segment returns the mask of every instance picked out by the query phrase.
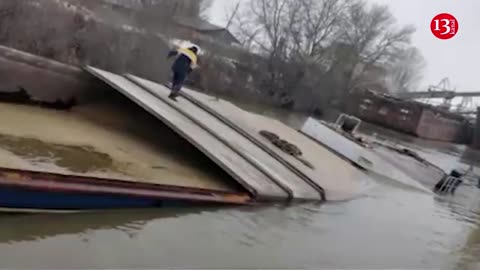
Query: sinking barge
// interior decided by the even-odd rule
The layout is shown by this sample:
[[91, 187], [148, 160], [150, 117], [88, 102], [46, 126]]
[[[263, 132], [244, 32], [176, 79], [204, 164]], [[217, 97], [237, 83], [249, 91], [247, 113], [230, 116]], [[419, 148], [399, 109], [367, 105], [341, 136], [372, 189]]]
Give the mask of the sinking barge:
[[[318, 146], [315, 142], [278, 121], [244, 111], [228, 102], [186, 89], [182, 98], [177, 103], [167, 98], [170, 90], [163, 85], [131, 75], [119, 75], [91, 67], [86, 67], [87, 71], [120, 92], [156, 117], [197, 148], [225, 171], [258, 201], [318, 201], [347, 199], [361, 191], [367, 180], [364, 174], [326, 149]], [[262, 135], [262, 130], [276, 135], [285, 146], [283, 147]], [[299, 151], [288, 152], [288, 146]]]
[[[75, 172], [58, 170], [58, 168], [36, 166], [42, 163], [34, 158], [20, 161], [12, 157], [12, 162], [0, 165], [0, 208], [13, 210], [68, 211], [100, 209], [150, 207], [187, 203], [243, 204], [279, 202], [332, 201], [347, 200], [361, 194], [368, 185], [367, 175], [313, 140], [275, 120], [247, 112], [228, 102], [186, 89], [177, 103], [167, 99], [169, 89], [161, 84], [128, 74], [116, 74], [90, 66], [80, 69], [0, 46], [0, 70], [5, 78], [20, 78], [10, 85], [0, 85], [2, 93], [9, 93], [15, 97], [11, 102], [49, 107], [66, 107], [68, 111], [48, 112], [46, 117], [39, 111], [22, 113], [25, 107], [12, 109], [0, 103], [0, 107], [4, 112], [4, 124], [0, 129], [0, 144], [16, 142], [18, 138], [53, 141], [62, 152], [70, 144], [110, 154], [116, 161], [119, 172]], [[95, 107], [97, 99], [109, 100], [112, 92], [121, 97], [121, 102], [107, 110], [92, 110], [85, 113], [81, 108]], [[168, 156], [164, 152], [165, 144], [174, 144], [187, 150], [180, 156], [174, 149]], [[150, 127], [153, 131], [135, 135], [135, 139], [125, 139], [127, 133], [138, 132], [142, 125]], [[126, 111], [133, 106], [132, 110], [141, 110], [144, 115], [141, 119]], [[15, 154], [16, 149], [0, 146], [2, 151]], [[22, 115], [16, 124], [9, 123], [9, 118], [18, 118]], [[171, 143], [163, 137], [167, 133], [173, 136]], [[84, 119], [97, 121], [95, 128]], [[99, 121], [108, 114], [109, 120]], [[8, 136], [2, 142], [2, 135]]]
[[[389, 180], [393, 183], [429, 194], [433, 194], [437, 185], [448, 178], [449, 176], [443, 169], [427, 161], [411, 150], [393, 145], [374, 140], [369, 141], [361, 140], [351, 132], [344, 132], [340, 125], [333, 125], [311, 118], [309, 118], [301, 129], [302, 133], [311, 138], [323, 146], [328, 148], [356, 166], [365, 170], [367, 174], [374, 178], [385, 180]], [[338, 134], [344, 134], [341, 136], [335, 136]]]

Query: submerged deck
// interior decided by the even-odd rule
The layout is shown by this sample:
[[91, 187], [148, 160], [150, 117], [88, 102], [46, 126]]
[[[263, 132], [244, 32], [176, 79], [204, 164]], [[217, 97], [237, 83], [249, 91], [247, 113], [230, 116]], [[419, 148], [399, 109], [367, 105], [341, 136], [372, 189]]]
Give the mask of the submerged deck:
[[[176, 103], [167, 98], [169, 89], [159, 84], [130, 75], [122, 76], [87, 66], [86, 70], [131, 100], [167, 125], [179, 135], [188, 141], [225, 171], [259, 201], [272, 200], [278, 201], [331, 200], [343, 200], [351, 198], [362, 192], [366, 185], [367, 176], [349, 163], [317, 144], [309, 138], [275, 120], [246, 112], [231, 104], [193, 91], [185, 90], [185, 95]], [[303, 154], [302, 158], [313, 166], [309, 166], [297, 158], [282, 151], [259, 134], [260, 129], [272, 132], [299, 147]]]
[[315, 140], [320, 144], [330, 149], [341, 157], [366, 170], [373, 177], [378, 176], [383, 179], [387, 179], [408, 187], [427, 193], [432, 194], [433, 186], [446, 176], [445, 172], [432, 164], [425, 162], [420, 162], [409, 156], [401, 154], [381, 145], [374, 144], [367, 148], [343, 136], [335, 136], [336, 131], [314, 119], [310, 118], [306, 122], [300, 131]]
[[[118, 75], [91, 67], [78, 69], [40, 57], [0, 46], [1, 69], [5, 78], [0, 92], [4, 103], [0, 103], [0, 194], [0, 209], [82, 209], [133, 206], [150, 206], [173, 200], [243, 204], [270, 201], [276, 202], [335, 201], [351, 199], [361, 194], [368, 186], [368, 176], [341, 158], [302, 134], [278, 121], [245, 111], [228, 102], [186, 89], [177, 103], [168, 99], [169, 89], [159, 84], [130, 75]], [[282, 140], [266, 136], [265, 132], [276, 135]], [[11, 104], [28, 104], [33, 106]]]
[[238, 191], [238, 184], [229, 180], [229, 176], [208, 160], [199, 158], [202, 154], [186, 143], [168, 128], [134, 105], [114, 101], [76, 107], [70, 112], [52, 110], [35, 107], [0, 103], [0, 163], [0, 167], [31, 171], [49, 172], [70, 175], [119, 179], [135, 183], [144, 183], [227, 191]]

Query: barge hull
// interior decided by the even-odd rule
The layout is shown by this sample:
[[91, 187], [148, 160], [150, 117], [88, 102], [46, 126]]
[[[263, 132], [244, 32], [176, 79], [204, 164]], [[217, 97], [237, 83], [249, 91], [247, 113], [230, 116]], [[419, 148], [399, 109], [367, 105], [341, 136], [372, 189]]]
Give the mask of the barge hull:
[[0, 203], [4, 209], [14, 209], [15, 211], [33, 209], [37, 209], [45, 211], [59, 211], [90, 210], [94, 209], [98, 210], [107, 209], [132, 208], [146, 208], [157, 207], [161, 205], [160, 200], [149, 198], [137, 198], [129, 196], [121, 195], [86, 193], [56, 192], [22, 188], [8, 187], [2, 186], [0, 189]]
[[[228, 119], [223, 118], [215, 112], [207, 109], [197, 100], [190, 96], [190, 97], [172, 104], [179, 111], [190, 116], [192, 120], [200, 125], [203, 123], [204, 129], [209, 129], [219, 140], [224, 142], [241, 155], [245, 159], [254, 165], [266, 175], [275, 183], [288, 193], [290, 198], [297, 200], [321, 200], [323, 197], [323, 191], [321, 187], [313, 184], [300, 174], [285, 165], [282, 159], [278, 157], [273, 153], [265, 150], [264, 144], [255, 140], [248, 136], [249, 134], [242, 129], [228, 124]], [[127, 78], [160, 99], [165, 99], [171, 90], [161, 85], [127, 74]]]
[[[367, 176], [324, 148], [278, 121], [244, 111], [227, 101], [210, 102], [212, 97], [185, 89], [190, 97], [180, 99], [178, 104], [167, 99], [168, 89], [152, 82], [162, 93], [157, 95], [136, 83], [128, 76], [118, 75], [91, 67], [79, 69], [40, 57], [0, 46], [0, 69], [11, 77], [16, 77], [20, 80], [9, 86], [10, 78], [5, 78], [7, 85], [0, 84], [0, 92], [9, 95], [23, 89], [21, 103], [36, 105], [61, 101], [75, 100], [71, 111], [87, 119], [98, 119], [89, 109], [104, 108], [96, 103], [97, 98], [111, 102], [110, 96], [117, 98], [112, 104], [128, 104], [153, 121], [149, 124], [153, 129], [163, 127], [182, 143], [187, 142], [192, 151], [203, 156], [217, 169], [221, 169], [222, 174], [210, 174], [218, 178], [208, 184], [187, 180], [184, 174], [178, 180], [175, 174], [176, 170], [168, 170], [172, 177], [160, 177], [154, 170], [163, 170], [163, 165], [158, 169], [156, 164], [170, 163], [173, 159], [160, 160], [149, 158], [132, 167], [132, 174], [119, 171], [117, 177], [127, 176], [125, 180], [111, 181], [90, 177], [98, 174], [84, 175], [88, 180], [69, 175], [40, 175], [33, 173], [37, 168], [18, 166], [22, 169], [11, 174], [1, 167], [17, 167], [18, 163], [0, 165], [0, 186], [7, 193], [16, 193], [16, 196], [4, 196], [11, 199], [30, 192], [41, 202], [45, 198], [57, 198], [57, 203], [64, 194], [73, 194], [77, 205], [65, 204], [66, 208], [79, 208], [90, 207], [80, 202], [84, 197], [105, 195], [109, 202], [104, 208], [119, 207], [118, 196], [124, 201], [139, 199], [132, 204], [149, 205], [167, 201], [172, 201], [232, 204], [246, 204], [251, 202], [288, 201], [329, 201], [348, 200], [363, 192]], [[301, 160], [259, 134], [266, 128], [299, 147], [304, 152]], [[125, 127], [138, 127], [138, 123], [124, 121], [127, 114], [112, 114], [115, 121], [104, 119], [95, 123], [111, 123], [111, 129], [104, 134], [117, 134], [117, 129], [123, 132]], [[145, 146], [141, 143], [135, 143], [128, 137], [127, 152], [117, 153], [117, 144], [111, 158], [115, 165], [132, 163], [126, 156], [134, 156], [136, 145]], [[93, 137], [88, 140], [69, 140], [65, 144], [91, 145], [99, 153], [110, 153], [114, 148], [109, 144]], [[28, 138], [32, 137], [51, 142], [58, 140], [64, 145], [63, 139], [55, 138], [51, 141], [29, 130], [19, 132], [17, 126], [3, 131], [15, 137]], [[12, 208], [25, 208], [33, 203], [6, 200], [3, 205]], [[233, 178], [235, 184], [219, 185], [216, 180], [228, 182]], [[51, 132], [55, 134], [68, 133], [72, 131], [60, 129]], [[202, 181], [210, 182], [209, 174], [202, 174]], [[137, 173], [144, 166], [149, 169], [148, 173]], [[158, 151], [143, 151], [147, 154], [156, 156]], [[34, 84], [36, 77], [43, 82], [38, 85]], [[146, 143], [147, 138], [141, 136], [142, 142]], [[47, 171], [60, 171], [48, 167]], [[125, 106], [117, 106], [124, 111]], [[178, 184], [182, 187], [169, 187]], [[107, 174], [107, 178], [116, 177]], [[37, 192], [46, 192], [40, 196]], [[237, 183], [242, 186], [239, 190]], [[185, 104], [190, 106], [184, 109]]]
[[390, 161], [393, 158], [399, 158], [399, 156], [382, 156], [378, 153], [381, 151], [377, 148], [366, 148], [338, 133], [333, 129], [325, 125], [314, 119], [309, 118], [304, 125], [301, 130], [303, 134], [313, 139], [321, 145], [329, 149], [334, 153], [351, 162], [366, 171], [373, 177], [386, 179], [420, 191], [428, 194], [432, 194], [432, 189], [428, 187], [419, 181], [423, 177], [430, 177], [437, 176], [439, 181], [446, 174], [436, 168], [419, 165], [411, 160], [404, 159], [410, 165], [411, 169], [420, 168], [424, 168], [424, 174], [410, 175], [408, 168], [398, 167], [398, 163]]
[[134, 183], [121, 180], [85, 177], [0, 168], [0, 208], [14, 212], [19, 210], [30, 211], [67, 211], [113, 209], [138, 208], [146, 208], [193, 204], [216, 204], [237, 205], [248, 204], [251, 200], [247, 194], [170, 186], [163, 185]]
[[[176, 102], [167, 98], [170, 91], [167, 87], [132, 75], [117, 75], [88, 65], [85, 70], [128, 98], [161, 121], [196, 148], [226, 172], [259, 202], [276, 201], [292, 202], [317, 201], [343, 201], [356, 197], [368, 187], [368, 176], [344, 160], [279, 121], [245, 111], [229, 102], [183, 88], [183, 93], [187, 94]], [[264, 133], [272, 134], [279, 139], [265, 138]]]
[[228, 173], [257, 199], [261, 201], [283, 201], [291, 199], [289, 193], [267, 176], [253, 164], [243, 158], [241, 154], [237, 152], [195, 122], [187, 116], [177, 110], [172, 106], [170, 101], [159, 99], [153, 95], [132, 82], [125, 77], [91, 67], [84, 68], [94, 76], [103, 81], [130, 99], [163, 122], [181, 136], [191, 143]]
[[[234, 104], [184, 87], [181, 93], [182, 97], [178, 103], [171, 103], [182, 109], [198, 122], [202, 122], [210, 128], [213, 123], [221, 124], [215, 130], [220, 140], [225, 140], [239, 149], [248, 157], [254, 158], [256, 166], [267, 167], [276, 174], [276, 181], [293, 191], [291, 195], [295, 201], [312, 198], [316, 200], [339, 201], [354, 197], [363, 192], [367, 181], [366, 176], [359, 170], [309, 139], [304, 137], [294, 129], [277, 120], [243, 110]], [[132, 75], [124, 76], [161, 99], [165, 99], [170, 91], [167, 87]], [[302, 152], [300, 157], [293, 155], [261, 135], [263, 130], [278, 135], [283, 141], [294, 145]], [[226, 135], [225, 129], [231, 131], [235, 136]]]

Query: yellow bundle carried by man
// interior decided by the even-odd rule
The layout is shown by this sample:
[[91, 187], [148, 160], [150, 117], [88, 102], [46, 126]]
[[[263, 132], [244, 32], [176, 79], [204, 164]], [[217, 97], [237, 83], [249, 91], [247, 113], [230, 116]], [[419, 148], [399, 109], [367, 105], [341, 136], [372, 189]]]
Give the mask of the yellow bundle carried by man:
[[181, 89], [183, 84], [187, 77], [192, 71], [194, 69], [198, 67], [198, 55], [199, 49], [195, 46], [188, 48], [177, 48], [176, 50], [172, 50], [168, 55], [168, 58], [175, 56], [176, 58], [172, 66], [173, 77], [171, 87], [171, 95], [168, 97], [175, 101], [178, 94]]

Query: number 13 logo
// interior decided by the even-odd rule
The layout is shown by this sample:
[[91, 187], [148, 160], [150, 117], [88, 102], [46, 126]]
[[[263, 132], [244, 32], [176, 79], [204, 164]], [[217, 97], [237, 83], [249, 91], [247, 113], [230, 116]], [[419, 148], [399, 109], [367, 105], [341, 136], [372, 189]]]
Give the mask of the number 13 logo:
[[450, 14], [444, 13], [443, 13], [436, 16], [433, 19], [431, 23], [431, 30], [432, 32], [437, 38], [442, 39], [449, 39], [454, 37], [458, 31], [458, 22], [456, 18]]

